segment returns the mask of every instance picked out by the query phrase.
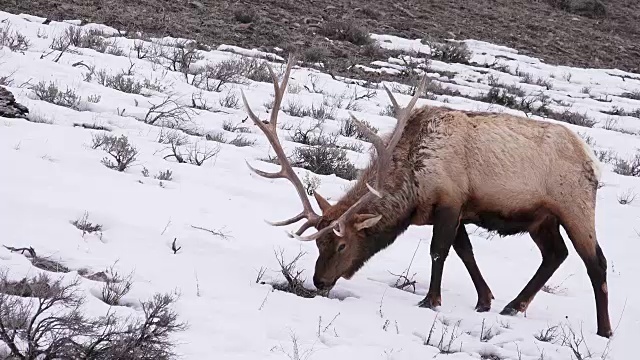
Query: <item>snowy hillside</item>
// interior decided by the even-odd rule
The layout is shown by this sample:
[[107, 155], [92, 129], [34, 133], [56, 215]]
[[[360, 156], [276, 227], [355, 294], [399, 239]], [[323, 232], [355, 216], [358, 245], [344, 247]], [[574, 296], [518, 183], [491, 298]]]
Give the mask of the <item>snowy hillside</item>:
[[[500, 46], [470, 40], [465, 42], [472, 55], [466, 63], [432, 60], [428, 66], [430, 99], [419, 99], [418, 105], [444, 105], [457, 109], [509, 112], [545, 121], [539, 114], [549, 114], [585, 138], [603, 162], [604, 172], [597, 202], [597, 236], [607, 258], [610, 308], [614, 337], [609, 340], [597, 336], [593, 291], [583, 263], [570, 245], [570, 255], [531, 304], [525, 316], [505, 317], [498, 313], [527, 283], [540, 264], [540, 252], [528, 235], [500, 238], [468, 225], [479, 267], [496, 297], [489, 313], [475, 313], [476, 292], [465, 268], [453, 251], [446, 264], [443, 279], [443, 306], [436, 311], [416, 307], [427, 291], [430, 272], [429, 246], [432, 227], [412, 227], [349, 280], [340, 280], [328, 296], [305, 298], [271, 287], [285, 282], [277, 259], [291, 262], [301, 251], [305, 253], [295, 265], [310, 290], [317, 252], [316, 244], [288, 238], [282, 228], [271, 227], [262, 220], [281, 220], [299, 212], [299, 199], [287, 180], [266, 180], [250, 172], [244, 160], [264, 171], [278, 168], [265, 160], [274, 155], [264, 135], [248, 119], [239, 94], [242, 88], [253, 110], [266, 120], [274, 91], [262, 62], [266, 58], [281, 72], [286, 60], [280, 55], [222, 45], [215, 48], [195, 47], [186, 39], [123, 37], [117, 30], [96, 24], [48, 22], [41, 18], [0, 12], [0, 82], [30, 111], [27, 119], [0, 118], [0, 246], [0, 271], [6, 272], [5, 286], [43, 273], [67, 283], [77, 279], [86, 299], [81, 311], [95, 317], [114, 312], [120, 315], [143, 316], [141, 304], [159, 293], [180, 293], [172, 307], [186, 328], [171, 335], [177, 354], [184, 359], [410, 359], [443, 356], [452, 359], [579, 359], [573, 348], [585, 359], [635, 359], [640, 331], [640, 263], [635, 257], [640, 250], [640, 197], [640, 178], [618, 174], [640, 175], [640, 157], [634, 160], [640, 144], [640, 75], [618, 71], [555, 67]], [[340, 176], [315, 174], [297, 167], [298, 175], [334, 203], [348, 187], [354, 172], [349, 163], [360, 169], [368, 163], [370, 144], [356, 137], [346, 121], [350, 111], [384, 133], [395, 126], [382, 85], [332, 77], [312, 66], [294, 67], [279, 119], [279, 134], [288, 155], [307, 146], [298, 142], [333, 141], [345, 156]], [[372, 34], [381, 47], [415, 55], [360, 66], [364, 70], [392, 74], [428, 68], [414, 61], [438, 50], [415, 40]], [[108, 152], [104, 136], [125, 136], [138, 154], [121, 172]], [[131, 280], [131, 289], [110, 305], [103, 300], [108, 268]], [[386, 82], [402, 104], [410, 100], [408, 86]], [[400, 273], [416, 283], [399, 289]], [[16, 250], [31, 247], [37, 258]], [[39, 264], [40, 256], [61, 265]]]

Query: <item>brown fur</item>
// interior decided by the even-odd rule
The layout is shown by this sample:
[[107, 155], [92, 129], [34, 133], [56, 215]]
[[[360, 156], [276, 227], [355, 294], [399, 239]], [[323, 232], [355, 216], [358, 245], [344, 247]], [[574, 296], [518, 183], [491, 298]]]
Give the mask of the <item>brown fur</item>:
[[[524, 311], [532, 299], [568, 254], [558, 228], [564, 227], [578, 253], [584, 261], [593, 285], [597, 304], [598, 335], [611, 336], [606, 289], [606, 260], [596, 240], [595, 227], [595, 198], [599, 174], [597, 161], [582, 140], [569, 129], [561, 125], [504, 114], [490, 114], [456, 111], [444, 108], [425, 107], [413, 111], [401, 138], [393, 153], [393, 159], [382, 189], [384, 196], [365, 205], [358, 213], [383, 215], [378, 224], [357, 232], [352, 219], [343, 238], [330, 233], [316, 240], [320, 255], [316, 264], [314, 281], [318, 287], [331, 288], [339, 277], [350, 278], [372, 256], [389, 245], [411, 225], [434, 225], [431, 253], [433, 262], [430, 291], [420, 305], [431, 307], [440, 305], [440, 283], [444, 261], [451, 246], [465, 263], [478, 292], [478, 310], [487, 311], [493, 296], [476, 265], [464, 224], [474, 224], [504, 236], [528, 232], [542, 251], [543, 261], [535, 276], [523, 290], [502, 312], [508, 314]], [[365, 184], [373, 180], [376, 170], [374, 154], [371, 164], [345, 196], [323, 213], [319, 229], [327, 226], [368, 191]]]

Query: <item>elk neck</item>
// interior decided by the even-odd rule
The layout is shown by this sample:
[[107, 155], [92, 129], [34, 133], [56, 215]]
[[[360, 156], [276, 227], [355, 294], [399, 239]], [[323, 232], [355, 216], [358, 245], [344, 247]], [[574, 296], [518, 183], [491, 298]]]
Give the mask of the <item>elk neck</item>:
[[[369, 257], [384, 249], [395, 241], [398, 236], [408, 229], [417, 208], [417, 196], [415, 191], [412, 172], [407, 169], [402, 170], [396, 168], [392, 177], [386, 180], [382, 198], [376, 198], [364, 206], [358, 213], [382, 215], [381, 220], [374, 226], [365, 230], [365, 242], [364, 246]], [[368, 191], [365, 184], [365, 180], [373, 179], [370, 171], [365, 171], [361, 179], [345, 197], [346, 202], [350, 205], [356, 201]]]

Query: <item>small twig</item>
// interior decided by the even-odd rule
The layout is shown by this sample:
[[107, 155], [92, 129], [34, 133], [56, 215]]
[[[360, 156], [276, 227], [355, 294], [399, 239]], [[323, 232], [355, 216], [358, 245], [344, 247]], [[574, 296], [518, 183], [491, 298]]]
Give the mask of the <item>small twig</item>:
[[171, 223], [171, 222], [170, 218], [169, 220], [165, 226], [162, 232], [161, 231], [161, 235], [165, 235], [164, 234]]
[[262, 310], [262, 309], [266, 303], [267, 299], [269, 295], [273, 290], [274, 289], [269, 289], [259, 308], [258, 310]]
[[318, 336], [326, 332], [340, 314], [341, 313], [337, 313], [329, 323], [322, 329], [322, 316], [319, 316], [318, 331]]
[[265, 267], [261, 267], [258, 272], [258, 274], [256, 278], [256, 283], [261, 283], [262, 278], [263, 278], [265, 273], [267, 269]]
[[227, 239], [231, 237], [228, 233], [225, 233], [221, 230], [213, 230], [205, 228], [192, 225], [191, 226], [192, 228], [208, 232], [215, 236], [218, 236], [224, 239]]
[[181, 248], [182, 247], [176, 247], [176, 244], [177, 238], [174, 238], [173, 242], [172, 243], [172, 249], [175, 255]]
[[389, 271], [388, 272], [392, 275], [398, 277], [395, 287], [398, 289], [402, 290], [407, 287], [409, 287], [409, 286], [413, 288], [413, 292], [415, 293], [416, 289], [417, 280], [413, 280], [413, 277], [418, 273], [414, 273], [411, 278], [403, 274], [395, 274]]
[[383, 311], [382, 312], [383, 300], [386, 293], [386, 288], [382, 296], [380, 301], [379, 310], [378, 312], [381, 318], [384, 318]]

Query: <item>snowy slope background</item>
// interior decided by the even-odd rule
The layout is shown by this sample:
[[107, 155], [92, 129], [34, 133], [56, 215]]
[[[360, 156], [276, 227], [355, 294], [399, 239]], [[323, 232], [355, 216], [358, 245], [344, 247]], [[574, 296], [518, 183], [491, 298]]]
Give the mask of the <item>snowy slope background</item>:
[[[133, 273], [131, 289], [114, 309], [123, 314], [139, 314], [139, 302], [159, 292], [180, 292], [174, 309], [189, 328], [175, 335], [176, 351], [183, 359], [353, 359], [408, 359], [432, 357], [450, 349], [450, 359], [569, 359], [577, 357], [563, 341], [540, 341], [536, 336], [553, 326], [582, 333], [581, 351], [595, 359], [633, 359], [640, 330], [640, 291], [637, 287], [640, 201], [621, 204], [640, 187], [640, 178], [613, 173], [613, 163], [604, 161], [603, 187], [599, 190], [596, 217], [599, 241], [607, 258], [611, 316], [615, 334], [609, 341], [595, 335], [595, 307], [592, 290], [584, 265], [570, 245], [570, 255], [524, 314], [508, 318], [497, 313], [521, 290], [540, 264], [540, 253], [529, 236], [493, 237], [472, 226], [468, 226], [479, 266], [496, 298], [489, 313], [475, 313], [476, 292], [461, 261], [451, 251], [443, 277], [443, 306], [436, 312], [415, 306], [426, 294], [430, 272], [429, 249], [431, 227], [412, 227], [348, 281], [339, 280], [329, 297], [304, 298], [273, 289], [268, 283], [283, 281], [275, 253], [291, 260], [301, 251], [306, 253], [297, 264], [309, 288], [317, 251], [314, 243], [303, 243], [287, 238], [282, 229], [269, 226], [263, 220], [279, 220], [299, 213], [300, 201], [287, 180], [268, 181], [249, 172], [244, 160], [265, 171], [278, 168], [262, 159], [274, 154], [261, 132], [247, 118], [239, 101], [241, 88], [259, 117], [267, 118], [273, 87], [271, 83], [247, 80], [225, 84], [220, 91], [202, 91], [169, 64], [138, 57], [138, 50], [162, 47], [171, 51], [185, 39], [134, 39], [120, 36], [117, 30], [97, 24], [78, 26], [74, 21], [41, 23], [46, 19], [0, 12], [0, 23], [7, 33], [24, 35], [31, 45], [23, 51], [11, 51], [7, 46], [0, 48], [0, 76], [18, 101], [30, 108], [29, 120], [0, 118], [0, 245], [17, 248], [29, 247], [71, 269], [49, 275], [67, 281], [113, 267], [121, 274]], [[467, 98], [486, 93], [494, 83], [519, 85], [527, 94], [544, 93], [561, 112], [564, 106], [598, 121], [593, 128], [565, 124], [582, 135], [597, 152], [632, 160], [639, 146], [640, 101], [628, 95], [640, 92], [640, 75], [611, 70], [552, 66], [504, 47], [471, 40], [466, 41], [475, 64], [499, 64], [517, 74], [485, 67], [433, 61], [428, 72], [444, 86], [460, 92], [461, 96], [442, 95], [417, 101], [420, 105], [444, 105], [457, 109], [525, 113]], [[283, 107], [291, 101], [309, 107], [333, 101], [336, 114], [322, 124], [324, 133], [337, 133], [350, 110], [343, 108], [355, 94], [369, 94], [350, 107], [354, 114], [384, 132], [393, 128], [395, 120], [383, 114], [389, 103], [385, 91], [335, 79], [315, 68], [295, 67]], [[220, 151], [200, 167], [164, 157], [172, 152], [158, 140], [168, 130], [141, 122], [151, 107], [170, 96], [179, 104], [190, 106], [194, 97], [210, 105], [210, 110], [191, 109], [191, 119], [183, 124], [189, 144], [182, 147]], [[126, 135], [139, 152], [136, 162], [122, 173], [101, 164], [106, 152], [91, 148], [93, 136], [107, 131], [87, 129], [73, 124], [101, 125], [115, 136]], [[104, 52], [74, 46], [61, 55], [49, 46], [70, 28], [100, 30], [111, 46]], [[192, 68], [244, 57], [272, 60], [276, 70], [285, 62], [279, 55], [221, 45], [215, 49], [196, 50], [199, 55]], [[43, 272], [21, 254], [0, 246], [0, 267], [15, 281]], [[31, 87], [41, 82], [72, 90], [82, 98], [74, 109], [39, 100]], [[123, 72], [147, 86], [138, 95], [119, 91], [86, 77], [91, 69], [113, 75]], [[81, 277], [81, 285], [86, 294], [85, 311], [98, 316], [111, 310], [99, 297], [103, 283]], [[315, 120], [280, 113], [280, 137], [288, 154], [301, 145], [292, 141], [288, 129], [315, 124]], [[371, 35], [383, 48], [428, 53], [432, 50], [418, 41], [383, 35]], [[351, 183], [334, 175], [319, 175], [318, 192], [335, 202]], [[367, 165], [369, 143], [340, 135], [338, 143], [354, 145], [347, 156], [359, 169]], [[403, 62], [393, 57], [388, 62], [360, 65], [368, 71], [401, 72]], [[70, 223], [87, 215], [90, 222], [102, 225], [101, 231], [86, 235]], [[240, 135], [252, 144], [243, 147], [207, 140], [200, 135], [222, 134], [228, 142]], [[417, 288], [395, 289], [396, 279], [409, 266]], [[521, 84], [522, 72], [547, 82]], [[160, 181], [153, 176], [168, 169], [172, 171], [172, 181]], [[399, 102], [406, 103], [410, 96], [396, 93]], [[255, 281], [262, 268], [267, 269], [260, 284]], [[296, 169], [302, 179], [309, 171]], [[404, 86], [387, 84], [399, 92]], [[432, 340], [424, 344], [433, 326]]]

